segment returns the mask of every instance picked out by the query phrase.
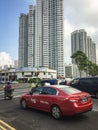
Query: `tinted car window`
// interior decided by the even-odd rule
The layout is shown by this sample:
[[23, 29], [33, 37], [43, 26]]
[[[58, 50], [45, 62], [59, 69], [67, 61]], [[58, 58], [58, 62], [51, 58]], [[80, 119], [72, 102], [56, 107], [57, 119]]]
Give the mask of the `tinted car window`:
[[54, 89], [49, 87], [44, 87], [42, 91], [42, 94], [47, 94], [52, 95], [56, 95], [57, 92], [58, 91]]
[[98, 86], [98, 78], [92, 78], [92, 82], [93, 84], [97, 84]]
[[74, 79], [71, 83], [71, 84], [75, 84], [79, 83], [79, 79]]
[[34, 95], [38, 95], [41, 94], [43, 88], [41, 87], [36, 88], [32, 89], [31, 93]]
[[88, 79], [80, 79], [80, 85], [81, 83], [85, 85], [86, 84], [92, 84], [93, 83], [92, 80]]
[[40, 82], [35, 86], [39, 87], [44, 86], [44, 83], [42, 82]]
[[80, 83], [85, 84], [91, 84], [89, 85], [93, 84], [91, 85], [98, 84], [98, 79], [96, 78], [82, 78], [81, 80], [80, 78]]

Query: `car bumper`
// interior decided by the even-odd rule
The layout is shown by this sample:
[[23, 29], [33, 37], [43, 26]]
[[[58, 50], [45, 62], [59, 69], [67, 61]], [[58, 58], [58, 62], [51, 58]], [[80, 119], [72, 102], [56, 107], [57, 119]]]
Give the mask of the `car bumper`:
[[67, 109], [64, 109], [63, 107], [62, 114], [65, 115], [75, 115], [83, 113], [85, 113], [92, 110], [93, 106], [93, 104], [91, 102], [90, 104], [82, 106], [79, 106], [75, 105], [71, 106]]

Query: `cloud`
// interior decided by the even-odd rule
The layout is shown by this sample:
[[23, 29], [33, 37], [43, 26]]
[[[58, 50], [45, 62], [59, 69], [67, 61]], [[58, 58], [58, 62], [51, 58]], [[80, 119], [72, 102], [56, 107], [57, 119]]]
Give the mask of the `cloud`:
[[71, 36], [70, 36], [72, 31], [82, 29], [86, 29], [84, 30], [88, 33], [86, 34], [92, 38], [92, 39], [96, 44], [96, 48], [97, 54], [96, 52], [97, 60], [98, 62], [98, 35], [97, 37], [98, 31], [98, 16], [97, 18], [98, 10], [98, 1], [96, 0], [81, 0], [83, 1], [79, 0], [64, 0], [64, 50], [65, 56], [64, 59], [66, 60], [64, 61], [69, 63], [71, 61], [69, 60], [68, 62], [69, 57], [70, 57], [69, 54], [71, 55]]
[[[97, 62], [98, 60], [98, 35], [97, 37], [98, 31], [98, 16], [97, 18], [98, 12], [98, 0], [68, 0], [64, 0], [64, 62], [67, 63], [71, 63], [71, 58], [70, 60], [71, 52], [71, 32], [75, 31], [73, 30], [86, 29], [84, 30], [88, 33], [86, 34], [89, 35], [96, 44], [96, 50]], [[1, 52], [0, 55], [0, 66], [3, 65], [9, 64], [13, 62], [11, 57], [8, 53], [4, 52]], [[36, 0], [22, 0], [25, 2], [29, 4], [36, 4]]]
[[8, 53], [4, 52], [0, 52], [0, 66], [9, 65], [13, 65], [13, 61], [11, 57]]
[[70, 59], [71, 53], [71, 33], [74, 29], [74, 28], [66, 18], [64, 21], [64, 62], [68, 64], [71, 63], [71, 57]]
[[91, 26], [98, 29], [98, 16], [97, 18], [98, 10], [98, 1], [96, 0], [82, 0], [82, 2], [79, 0], [73, 0], [75, 1], [69, 0], [65, 0], [64, 10], [65, 18], [66, 19], [68, 19], [71, 24], [75, 26], [85, 25], [87, 26]]

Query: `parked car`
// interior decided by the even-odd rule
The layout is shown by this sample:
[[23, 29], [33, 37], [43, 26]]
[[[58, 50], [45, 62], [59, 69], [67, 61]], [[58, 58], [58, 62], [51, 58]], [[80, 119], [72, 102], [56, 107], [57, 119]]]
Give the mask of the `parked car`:
[[89, 111], [91, 111], [93, 106], [91, 95], [85, 92], [80, 91], [69, 86], [61, 85], [47, 85], [49, 86], [37, 87], [33, 89], [28, 93], [22, 95], [20, 99], [20, 103], [21, 107], [25, 109], [29, 107], [29, 108], [33, 108], [45, 111], [51, 113], [54, 118], [56, 119], [60, 119], [62, 116], [69, 115], [69, 116], [82, 113]]
[[40, 81], [39, 81], [36, 86], [36, 87], [40, 87], [46, 85], [44, 84], [49, 83], [51, 85], [57, 85], [58, 84], [58, 80], [56, 79], [44, 79]]
[[18, 82], [16, 81], [12, 81], [12, 84], [18, 84]]
[[[40, 81], [36, 84], [36, 87], [40, 87], [46, 85], [46, 84], [49, 85], [60, 85], [60, 84], [65, 85], [65, 82], [66, 81], [62, 81], [58, 79], [44, 79]], [[64, 84], [63, 84], [63, 83], [64, 83]]]
[[8, 83], [12, 84], [12, 81], [6, 81], [5, 84], [9, 84]]
[[0, 81], [0, 84], [5, 84], [7, 82], [3, 81]]
[[98, 98], [98, 77], [91, 77], [87, 78], [77, 78], [72, 80], [69, 84], [71, 86], [82, 91], [90, 93], [90, 94], [96, 96], [94, 97]]

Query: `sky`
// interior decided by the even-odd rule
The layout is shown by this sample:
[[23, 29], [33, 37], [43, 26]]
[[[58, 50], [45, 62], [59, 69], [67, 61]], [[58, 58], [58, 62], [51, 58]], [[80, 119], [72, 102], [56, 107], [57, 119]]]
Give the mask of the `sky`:
[[[91, 37], [94, 42], [96, 43], [96, 49], [97, 49], [96, 53], [98, 57], [98, 16], [97, 18], [98, 12], [98, 1], [96, 0], [64, 0], [64, 63], [68, 64], [71, 63], [71, 57], [70, 59], [71, 53], [71, 32], [72, 32], [76, 30], [83, 29], [87, 32], [87, 35]], [[19, 19], [20, 13], [26, 13], [26, 15], [29, 11], [29, 5], [35, 5], [35, 0], [0, 0], [0, 66], [3, 65], [1, 66], [8, 64], [8, 65], [13, 63], [11, 62], [18, 59], [18, 47], [19, 29]], [[98, 62], [98, 58], [97, 56], [97, 60]]]

